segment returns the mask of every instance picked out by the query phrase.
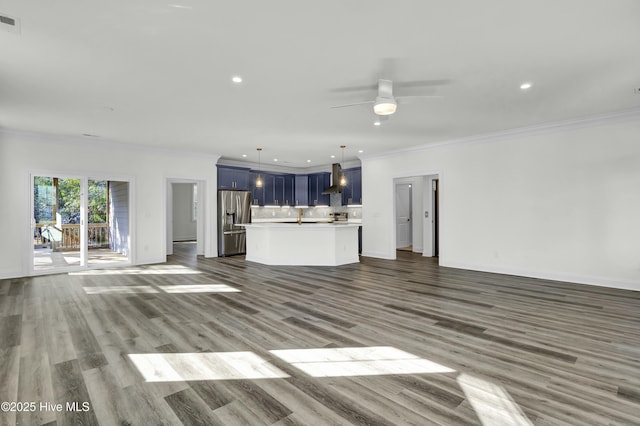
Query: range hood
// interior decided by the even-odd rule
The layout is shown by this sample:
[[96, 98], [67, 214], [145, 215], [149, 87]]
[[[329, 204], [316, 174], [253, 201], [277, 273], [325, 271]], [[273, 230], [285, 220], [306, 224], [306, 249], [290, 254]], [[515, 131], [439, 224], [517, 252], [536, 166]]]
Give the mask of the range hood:
[[342, 171], [341, 167], [339, 163], [332, 164], [331, 186], [322, 192], [323, 195], [329, 194], [342, 193], [342, 188], [340, 184], [340, 178], [342, 175]]

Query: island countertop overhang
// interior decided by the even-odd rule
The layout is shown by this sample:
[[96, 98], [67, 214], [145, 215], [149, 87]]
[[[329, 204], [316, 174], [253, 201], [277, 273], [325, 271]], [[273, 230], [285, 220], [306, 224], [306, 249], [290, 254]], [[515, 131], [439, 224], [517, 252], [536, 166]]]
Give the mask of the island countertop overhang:
[[361, 226], [361, 223], [354, 223], [342, 222], [338, 223], [318, 222], [315, 223], [311, 222], [304, 222], [300, 224], [293, 222], [276, 223], [272, 222], [260, 222], [262, 223], [239, 224], [241, 226], [248, 228], [269, 228], [278, 229], [303, 228], [306, 230], [316, 229], [314, 230], [323, 230], [350, 227], [357, 227]]

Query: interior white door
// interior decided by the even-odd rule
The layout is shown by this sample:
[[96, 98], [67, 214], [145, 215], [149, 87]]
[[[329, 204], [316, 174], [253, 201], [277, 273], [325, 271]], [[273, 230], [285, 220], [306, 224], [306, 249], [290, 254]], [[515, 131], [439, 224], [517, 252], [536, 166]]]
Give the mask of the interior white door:
[[395, 191], [396, 195], [395, 202], [396, 206], [396, 248], [404, 248], [412, 245], [411, 192], [411, 184], [398, 184]]

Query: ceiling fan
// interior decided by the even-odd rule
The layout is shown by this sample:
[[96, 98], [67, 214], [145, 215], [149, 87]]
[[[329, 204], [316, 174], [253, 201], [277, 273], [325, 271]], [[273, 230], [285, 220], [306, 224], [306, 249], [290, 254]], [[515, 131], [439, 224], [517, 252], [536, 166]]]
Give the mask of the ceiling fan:
[[[375, 99], [371, 100], [353, 103], [331, 106], [331, 108], [338, 108], [349, 107], [368, 104], [373, 104], [373, 110], [376, 115], [381, 116], [388, 116], [394, 114], [397, 109], [398, 101], [402, 102], [404, 99], [413, 98], [432, 98], [443, 97], [438, 95], [411, 95], [394, 97], [393, 92], [393, 88], [394, 84], [392, 80], [382, 79], [378, 79], [377, 86], [370, 86], [339, 89], [336, 91], [343, 91], [375, 89], [377, 87], [377, 95]], [[414, 87], [428, 85], [443, 84], [448, 82], [448, 80], [429, 80], [425, 81], [403, 82], [396, 83], [396, 85], [406, 87]]]

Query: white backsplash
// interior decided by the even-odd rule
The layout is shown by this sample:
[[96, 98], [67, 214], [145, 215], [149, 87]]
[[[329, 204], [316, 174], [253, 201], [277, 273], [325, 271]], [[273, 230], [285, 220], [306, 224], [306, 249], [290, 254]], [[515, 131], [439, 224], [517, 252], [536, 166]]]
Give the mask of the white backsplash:
[[[361, 219], [362, 207], [333, 206], [331, 207], [312, 207], [302, 208], [303, 214], [302, 219], [329, 219], [330, 213], [337, 212], [348, 212], [348, 219]], [[299, 209], [295, 207], [277, 207], [251, 206], [251, 215], [252, 219], [287, 219], [298, 220]]]

